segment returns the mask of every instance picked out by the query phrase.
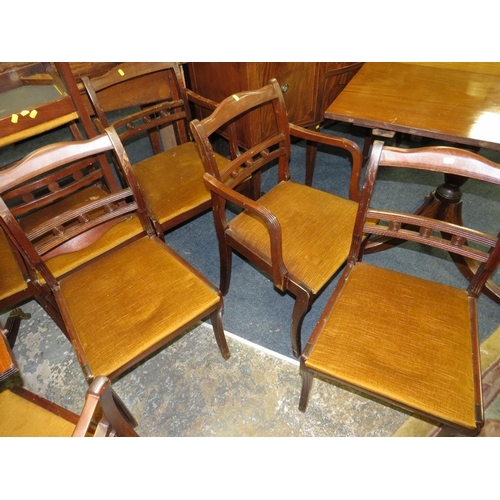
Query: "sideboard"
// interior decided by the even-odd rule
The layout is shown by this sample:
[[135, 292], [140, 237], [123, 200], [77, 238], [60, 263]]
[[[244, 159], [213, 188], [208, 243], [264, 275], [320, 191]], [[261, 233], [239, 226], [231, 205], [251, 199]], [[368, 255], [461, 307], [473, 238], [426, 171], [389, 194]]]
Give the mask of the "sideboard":
[[[340, 62], [189, 62], [187, 76], [188, 84], [192, 90], [215, 101], [219, 101], [236, 92], [258, 88], [267, 84], [271, 78], [276, 78], [282, 89], [287, 107], [289, 121], [301, 126], [310, 127], [320, 124], [324, 119], [324, 112], [364, 63]], [[266, 130], [261, 123], [268, 123], [262, 115], [253, 114], [249, 116], [239, 130], [239, 139], [244, 147], [256, 140], [261, 139]], [[202, 109], [194, 111], [198, 118], [203, 118]]]

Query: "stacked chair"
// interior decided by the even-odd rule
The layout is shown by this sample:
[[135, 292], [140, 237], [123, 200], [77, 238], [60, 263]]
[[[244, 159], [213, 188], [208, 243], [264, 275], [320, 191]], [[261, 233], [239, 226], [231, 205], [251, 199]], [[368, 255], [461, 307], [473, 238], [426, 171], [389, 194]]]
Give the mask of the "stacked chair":
[[[301, 325], [314, 300], [347, 259], [359, 198], [359, 182], [362, 164], [362, 154], [356, 143], [347, 139], [308, 130], [289, 123], [282, 93], [279, 85], [274, 78], [270, 84], [257, 90], [238, 93], [223, 100], [211, 115], [200, 121], [196, 119], [191, 122], [192, 133], [199, 147], [205, 170], [204, 179], [212, 197], [214, 219], [219, 242], [221, 275], [220, 289], [224, 295], [229, 291], [232, 252], [236, 251], [268, 275], [278, 290], [291, 293], [295, 298], [291, 329], [292, 352], [297, 358], [301, 352]], [[317, 144], [323, 144], [346, 151], [352, 156], [352, 165], [349, 198], [344, 198], [291, 180], [289, 169], [291, 137], [296, 137]], [[220, 129], [234, 131], [239, 119], [264, 106], [271, 108], [275, 130], [244, 151], [238, 151], [231, 161], [221, 170], [211, 143], [212, 136]], [[277, 169], [277, 184], [255, 201], [239, 191], [242, 182], [273, 166]], [[234, 217], [226, 211], [237, 206], [240, 212]]]
[[[489, 183], [500, 185], [500, 166], [471, 152], [443, 146], [407, 150], [383, 146], [382, 142], [375, 140], [367, 167], [366, 179], [356, 219], [349, 257], [344, 271], [300, 358], [302, 389], [299, 409], [306, 410], [314, 375], [330, 379], [417, 414], [442, 426], [442, 435], [459, 434], [476, 435], [484, 424], [477, 312], [477, 302], [487, 281], [500, 263], [500, 238], [470, 228], [419, 215], [383, 208], [372, 208], [372, 196], [379, 167], [411, 169], [457, 175]], [[468, 285], [460, 289], [414, 275], [406, 274], [362, 261], [366, 235], [419, 243], [424, 248], [429, 247], [433, 252], [405, 252], [405, 256], [417, 262], [426, 255], [442, 259], [441, 252], [476, 262], [476, 268]]]
[[[210, 318], [221, 353], [226, 360], [230, 356], [222, 326], [222, 299], [220, 291], [168, 247], [155, 233], [147, 207], [133, 175], [128, 157], [116, 132], [112, 128], [92, 139], [53, 144], [37, 150], [8, 170], [0, 173], [0, 225], [54, 307], [73, 346], [86, 378], [90, 384], [96, 376], [105, 376], [111, 380], [205, 318]], [[88, 161], [111, 154], [113, 160], [124, 176], [126, 187], [106, 193], [95, 193], [84, 180], [86, 172], [94, 173], [86, 167]], [[68, 171], [74, 181], [66, 191], [66, 183], [57, 183], [61, 179], [68, 180]], [[60, 193], [54, 201], [53, 192]]]

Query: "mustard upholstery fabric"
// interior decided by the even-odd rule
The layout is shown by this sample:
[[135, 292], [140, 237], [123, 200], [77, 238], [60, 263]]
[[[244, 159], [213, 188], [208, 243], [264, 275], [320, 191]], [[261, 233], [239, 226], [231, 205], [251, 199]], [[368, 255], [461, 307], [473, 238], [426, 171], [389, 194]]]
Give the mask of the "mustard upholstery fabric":
[[[210, 200], [210, 193], [203, 182], [204, 167], [195, 142], [188, 142], [137, 163], [133, 167], [134, 172], [146, 200], [151, 211], [160, 223], [162, 224]], [[220, 155], [216, 154], [216, 159], [221, 170], [229, 161]]]
[[[259, 199], [259, 203], [273, 212], [279, 221], [282, 229], [284, 263], [295, 280], [305, 283], [316, 293], [320, 290], [345, 261], [349, 252], [358, 204], [354, 202], [299, 183], [288, 181], [279, 184]], [[230, 231], [248, 246], [254, 249], [270, 263], [270, 246], [267, 228], [259, 217], [243, 212], [229, 222]]]
[[362, 263], [357, 263], [305, 364], [309, 368], [442, 418], [469, 428], [475, 428], [474, 398], [471, 347], [469, 307], [466, 291]]
[[0, 300], [11, 296], [19, 292], [26, 290], [27, 286], [15, 257], [8, 243], [7, 237], [2, 229], [0, 229]]
[[8, 390], [0, 391], [0, 437], [71, 437], [75, 425], [50, 411]]
[[194, 318], [219, 302], [219, 294], [190, 271], [169, 252], [149, 238], [145, 237], [102, 258], [61, 280], [61, 291], [67, 303], [80, 342], [88, 358], [90, 367], [94, 374], [109, 376], [125, 364], [159, 342]]

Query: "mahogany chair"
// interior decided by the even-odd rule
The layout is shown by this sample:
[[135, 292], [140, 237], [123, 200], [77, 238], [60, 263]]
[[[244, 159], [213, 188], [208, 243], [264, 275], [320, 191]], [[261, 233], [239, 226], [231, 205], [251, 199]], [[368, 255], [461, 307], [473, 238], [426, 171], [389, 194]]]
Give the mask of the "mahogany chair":
[[[344, 263], [347, 257], [357, 208], [362, 157], [359, 147], [350, 140], [308, 130], [288, 123], [284, 100], [278, 83], [274, 78], [270, 84], [257, 90], [239, 93], [225, 99], [208, 118], [191, 121], [192, 131], [200, 149], [206, 171], [204, 179], [212, 194], [214, 219], [219, 242], [221, 273], [220, 289], [224, 295], [229, 291], [232, 251], [237, 251], [270, 276], [278, 290], [290, 292], [296, 299], [292, 317], [291, 340], [293, 354], [298, 357], [301, 351], [301, 323], [316, 297]], [[290, 180], [290, 136], [343, 149], [352, 155], [352, 167], [349, 200]], [[210, 141], [210, 135], [227, 123], [236, 128], [237, 120], [258, 107], [271, 105], [275, 122], [274, 132], [235, 157], [223, 170], [219, 171]], [[239, 185], [246, 178], [277, 163], [278, 183], [265, 194], [255, 201], [237, 191]], [[227, 202], [243, 210], [230, 221], [226, 214]]]
[[[96, 377], [87, 391], [84, 406], [80, 416], [37, 395], [18, 385], [3, 389], [0, 386], [0, 437], [91, 437], [138, 436], [134, 429], [137, 424], [134, 418], [112, 390], [109, 380], [104, 377]], [[0, 323], [0, 382], [5, 381], [18, 372], [16, 363], [5, 336], [6, 332]]]
[[[19, 252], [36, 271], [39, 282], [49, 289], [86, 377], [89, 382], [98, 374], [112, 379], [205, 318], [210, 318], [221, 353], [227, 359], [229, 354], [222, 326], [222, 298], [219, 290], [166, 245], [154, 232], [144, 200], [134, 178], [126, 152], [114, 129], [110, 128], [105, 133], [87, 141], [72, 141], [46, 146], [34, 152], [10, 170], [0, 173], [0, 223]], [[82, 198], [80, 206], [72, 205], [34, 226], [24, 226], [24, 216], [8, 206], [3, 196], [27, 181], [32, 183], [40, 176], [51, 175], [63, 166], [69, 168], [99, 154], [113, 154], [114, 160], [124, 173], [129, 186], [101, 197]], [[44, 209], [42, 200], [37, 205], [37, 213]]]
[[[305, 412], [314, 375], [328, 378], [418, 414], [458, 433], [477, 435], [484, 423], [478, 333], [477, 302], [486, 282], [498, 266], [500, 259], [500, 238], [465, 227], [423, 216], [390, 210], [372, 208], [372, 195], [379, 166], [398, 168], [410, 168], [463, 176], [500, 185], [500, 166], [471, 152], [449, 147], [432, 147], [409, 150], [387, 147], [375, 140], [369, 160], [348, 262], [339, 282], [312, 334], [300, 359], [302, 382], [300, 409]], [[415, 270], [412, 275], [363, 262], [363, 238], [365, 234], [386, 236], [431, 247], [434, 251], [426, 253], [437, 258], [442, 251], [477, 262], [477, 269], [467, 288], [460, 289], [422, 277]], [[408, 258], [414, 261], [421, 258], [425, 267], [424, 252], [408, 252]]]
[[[217, 104], [186, 89], [181, 68], [177, 63], [124, 63], [104, 74], [93, 78], [81, 77], [95, 112], [99, 129], [113, 125], [125, 146], [144, 137], [148, 132], [152, 146], [152, 154], [133, 164], [132, 169], [145, 198], [153, 218], [153, 224], [158, 234], [163, 237], [165, 232], [211, 208], [210, 194], [203, 181], [204, 168], [195, 143], [190, 139], [188, 123], [191, 119], [190, 103], [212, 111]], [[223, 155], [215, 154], [220, 169], [229, 162]], [[115, 95], [121, 95], [122, 99], [110, 98], [111, 91]]]
[[[61, 62], [54, 65], [43, 64], [35, 66], [41, 73], [31, 74], [25, 79], [19, 78], [0, 94], [3, 112], [0, 118], [0, 146], [5, 147], [14, 143], [47, 133], [66, 126], [75, 140], [97, 136], [96, 130], [87, 112], [68, 63]], [[32, 227], [74, 204], [81, 204], [82, 197], [100, 197], [119, 188], [117, 179], [104, 155], [100, 155], [75, 169], [61, 169], [57, 174], [39, 178], [33, 186], [28, 182], [10, 193], [5, 193], [4, 197], [10, 207], [15, 207], [16, 213], [24, 213], [23, 226]], [[46, 309], [60, 328], [64, 330], [63, 322], [58, 316], [56, 307], [45, 293], [45, 287], [39, 285], [14, 248], [0, 228], [0, 263], [2, 271], [0, 275], [0, 311], [14, 307], [34, 298]], [[9, 318], [12, 326], [9, 330], [9, 342], [13, 345], [17, 335], [20, 320], [26, 317], [21, 308], [16, 307]], [[44, 200], [44, 209], [36, 212], [40, 199]], [[72, 196], [82, 185], [86, 185], [86, 190]], [[12, 167], [16, 162], [0, 166], [2, 170]]]

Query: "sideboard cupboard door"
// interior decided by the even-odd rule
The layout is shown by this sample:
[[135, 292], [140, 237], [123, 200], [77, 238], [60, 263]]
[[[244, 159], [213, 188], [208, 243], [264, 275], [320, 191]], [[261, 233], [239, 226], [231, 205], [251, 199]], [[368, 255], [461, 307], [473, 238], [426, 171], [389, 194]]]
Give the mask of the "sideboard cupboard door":
[[[192, 90], [201, 95], [219, 102], [233, 93], [259, 88], [267, 84], [271, 78], [276, 78], [282, 89], [287, 107], [289, 121], [302, 126], [313, 126], [322, 122], [325, 110], [363, 63], [271, 62], [189, 62], [188, 67], [188, 84]], [[247, 146], [251, 143], [260, 141], [269, 131], [260, 125], [267, 122], [261, 114], [266, 112], [260, 110], [258, 115], [254, 114], [249, 115], [239, 129], [239, 139], [243, 146]], [[199, 108], [194, 114], [200, 119], [205, 116]]]

